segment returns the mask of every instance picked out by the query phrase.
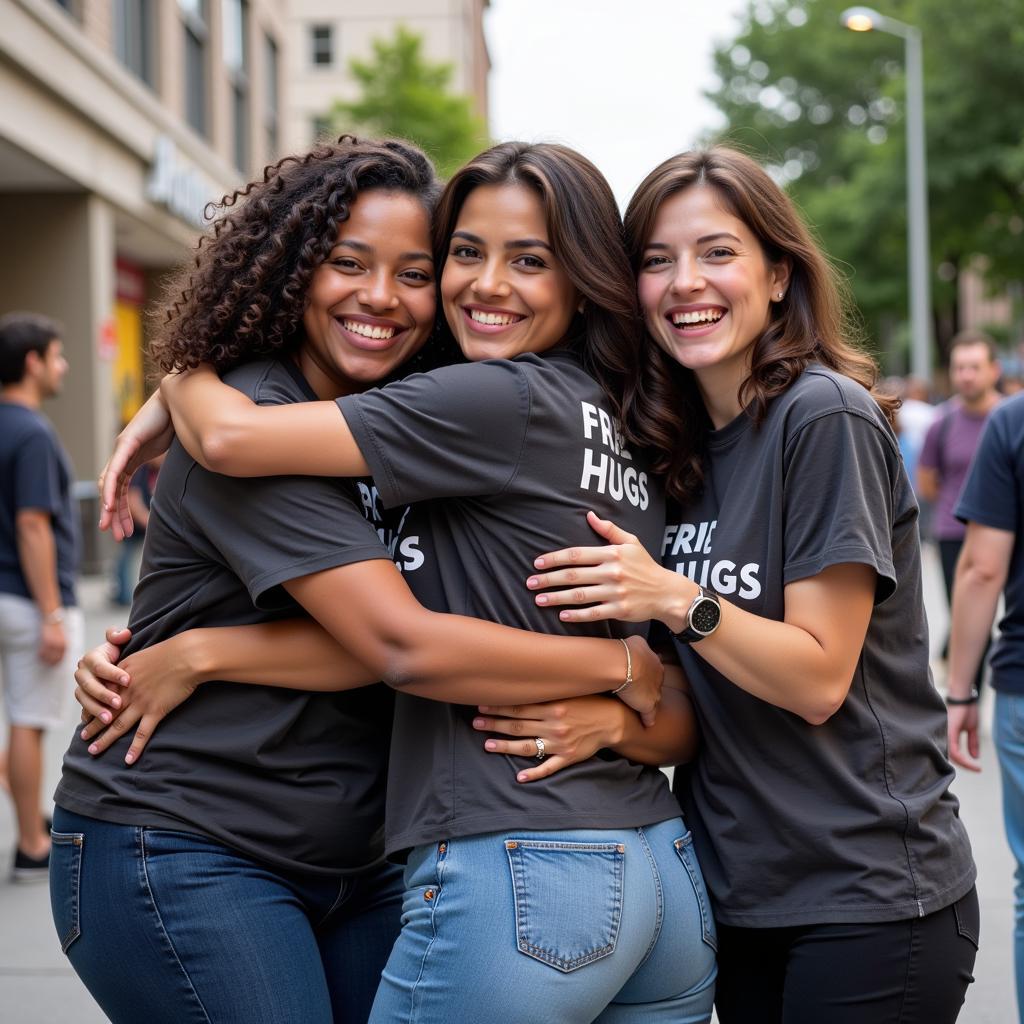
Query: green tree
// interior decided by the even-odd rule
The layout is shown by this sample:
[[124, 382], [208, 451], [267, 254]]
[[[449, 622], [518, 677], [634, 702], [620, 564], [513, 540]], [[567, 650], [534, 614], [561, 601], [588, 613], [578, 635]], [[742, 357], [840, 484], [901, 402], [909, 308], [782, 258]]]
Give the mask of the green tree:
[[454, 68], [451, 64], [430, 62], [422, 52], [423, 41], [421, 36], [400, 25], [392, 38], [374, 40], [372, 60], [352, 60], [350, 70], [360, 87], [361, 96], [354, 102], [337, 101], [328, 113], [328, 123], [335, 132], [351, 131], [366, 135], [398, 136], [416, 142], [434, 159], [442, 176], [446, 176], [488, 144], [484, 123], [474, 112], [471, 98], [448, 91]]
[[[715, 66], [721, 84], [708, 94], [729, 121], [720, 137], [739, 143], [770, 164], [812, 222], [830, 254], [847, 273], [870, 334], [888, 349], [906, 334], [906, 205], [903, 42], [880, 32], [856, 33], [841, 28], [838, 17], [849, 0], [751, 0], [738, 36], [715, 51]], [[984, 258], [988, 283], [995, 288], [1024, 278], [1024, 141], [1020, 84], [1024, 79], [1024, 0], [966, 5], [960, 0], [884, 0], [882, 12], [923, 29], [933, 301], [937, 337], [942, 348], [959, 325], [957, 277], [976, 257]]]

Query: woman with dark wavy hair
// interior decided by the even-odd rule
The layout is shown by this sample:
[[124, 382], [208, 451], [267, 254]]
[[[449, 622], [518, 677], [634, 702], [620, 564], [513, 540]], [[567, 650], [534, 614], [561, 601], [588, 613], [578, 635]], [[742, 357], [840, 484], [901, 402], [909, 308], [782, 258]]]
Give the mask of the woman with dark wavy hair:
[[[612, 190], [590, 162], [564, 146], [505, 143], [483, 153], [455, 174], [443, 193], [434, 222], [444, 316], [468, 363], [410, 377], [378, 391], [300, 407], [262, 409], [223, 384], [209, 367], [176, 376], [162, 385], [180, 438], [201, 462], [221, 473], [372, 474], [380, 502], [390, 508], [416, 501], [404, 522], [419, 538], [424, 561], [406, 578], [428, 606], [533, 630], [536, 643], [564, 643], [575, 630], [540, 610], [520, 583], [538, 546], [585, 540], [588, 507], [625, 520], [654, 550], [663, 527], [662, 493], [641, 449], [628, 445], [617, 423], [639, 352], [639, 317]], [[475, 709], [398, 694], [389, 779], [387, 849], [406, 861], [402, 930], [385, 970], [371, 1019], [376, 1024], [464, 1020], [589, 1022], [708, 1021], [715, 978], [713, 926], [689, 835], [661, 772], [638, 763], [679, 762], [693, 753], [692, 720], [681, 680], [669, 676], [658, 718], [647, 730], [627, 711], [614, 733], [582, 750], [564, 746], [557, 726], [519, 743], [505, 758], [489, 757], [475, 731]], [[125, 442], [109, 468], [104, 499], [112, 505], [128, 462]], [[604, 623], [583, 628], [590, 636], [627, 638], [630, 628]], [[532, 700], [535, 680], [524, 672], [515, 701]], [[486, 654], [486, 664], [505, 658], [497, 646]], [[597, 697], [614, 718], [618, 701]], [[630, 661], [617, 689], [630, 686]], [[395, 633], [405, 625], [396, 610]]]
[[[649, 337], [631, 419], [639, 439], [655, 447], [672, 499], [659, 565], [627, 530], [590, 515], [593, 528], [606, 545], [543, 553], [527, 585], [566, 622], [658, 620], [667, 627], [693, 692], [703, 743], [700, 757], [675, 786], [693, 826], [719, 930], [718, 1013], [722, 1024], [953, 1022], [962, 1004], [978, 945], [978, 904], [969, 842], [948, 787], [954, 775], [945, 753], [945, 709], [930, 680], [915, 501], [890, 424], [894, 403], [874, 390], [875, 364], [855, 346], [836, 277], [789, 199], [754, 160], [725, 146], [675, 156], [658, 167], [641, 183], [626, 212], [625, 227]], [[531, 731], [572, 713], [558, 704], [529, 721]], [[499, 715], [485, 725], [508, 731], [516, 716]]]
[[[368, 684], [383, 677], [426, 717], [434, 701], [539, 699], [615, 689], [646, 714], [658, 704], [662, 665], [640, 637], [548, 637], [425, 608], [414, 599], [392, 555], [411, 579], [428, 557], [406, 511], [388, 518], [370, 484], [292, 476], [240, 480], [210, 472], [174, 443], [161, 473], [147, 530], [142, 577], [133, 599], [126, 659], [108, 672], [110, 706], [85, 700], [109, 735], [71, 742], [56, 799], [50, 884], [53, 912], [63, 950], [113, 1022], [364, 1022], [399, 926], [401, 871], [383, 860], [384, 786], [392, 722], [390, 689]], [[225, 391], [265, 411], [322, 403], [361, 392], [407, 366], [434, 329], [435, 277], [429, 222], [440, 189], [428, 159], [408, 143], [343, 141], [269, 167], [264, 180], [235, 194], [184, 276], [154, 350], [164, 370], [208, 360], [225, 373]], [[305, 436], [292, 445], [296, 459], [317, 440]], [[303, 607], [326, 627], [295, 620]], [[630, 711], [633, 732], [646, 731]]]

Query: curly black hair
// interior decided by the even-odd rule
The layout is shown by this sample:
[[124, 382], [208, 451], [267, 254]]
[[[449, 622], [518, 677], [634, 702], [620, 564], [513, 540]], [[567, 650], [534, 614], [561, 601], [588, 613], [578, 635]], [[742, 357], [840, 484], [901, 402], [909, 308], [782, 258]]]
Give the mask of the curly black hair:
[[168, 302], [156, 325], [150, 349], [151, 358], [163, 372], [188, 369], [207, 361], [221, 371], [241, 363], [297, 348], [302, 341], [301, 320], [312, 275], [334, 246], [339, 224], [348, 218], [350, 205], [359, 193], [371, 189], [406, 193], [418, 199], [431, 216], [442, 188], [431, 161], [420, 149], [402, 140], [361, 140], [345, 134], [334, 144], [320, 143], [305, 155], [289, 156], [265, 168], [262, 181], [253, 181], [211, 207], [223, 211], [196, 246], [193, 260], [168, 283]]

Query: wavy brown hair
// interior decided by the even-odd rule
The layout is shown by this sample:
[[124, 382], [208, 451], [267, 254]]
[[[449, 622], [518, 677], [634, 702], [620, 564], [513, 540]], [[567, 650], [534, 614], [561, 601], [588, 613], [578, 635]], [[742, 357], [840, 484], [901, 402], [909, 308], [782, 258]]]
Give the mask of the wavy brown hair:
[[434, 227], [435, 264], [441, 269], [447, 257], [449, 244], [463, 204], [472, 190], [485, 185], [522, 185], [535, 193], [541, 202], [551, 246], [557, 260], [584, 300], [583, 311], [575, 313], [566, 339], [577, 349], [584, 365], [602, 387], [620, 420], [623, 407], [623, 395], [635, 382], [642, 341], [642, 329], [634, 281], [625, 247], [621, 218], [611, 188], [599, 170], [581, 154], [563, 145], [505, 142], [486, 150], [456, 172], [448, 183], [437, 206]]
[[287, 157], [265, 168], [262, 180], [251, 182], [214, 206], [223, 212], [197, 245], [193, 259], [168, 284], [168, 304], [156, 328], [150, 356], [163, 372], [192, 368], [204, 360], [221, 371], [246, 361], [296, 349], [303, 339], [301, 320], [312, 275], [334, 246], [340, 224], [348, 218], [350, 206], [360, 192], [371, 190], [405, 193], [418, 199], [431, 216], [442, 186], [429, 159], [415, 145], [399, 140], [361, 141], [347, 134], [333, 144], [320, 144], [304, 155]]
[[[763, 423], [770, 401], [787, 390], [810, 363], [820, 363], [867, 388], [892, 424], [899, 401], [876, 390], [879, 370], [873, 359], [858, 346], [859, 332], [845, 286], [804, 223], [793, 203], [758, 163], [745, 154], [721, 145], [705, 150], [685, 152], [663, 162], [640, 184], [625, 213], [624, 224], [633, 270], [637, 274], [661, 204], [678, 192], [697, 185], [713, 188], [724, 206], [754, 233], [770, 263], [788, 262], [792, 269], [784, 300], [771, 303], [768, 323], [752, 349], [750, 374], [740, 387], [739, 400], [756, 425]], [[703, 486], [707, 434], [711, 426], [692, 372], [679, 365], [648, 338], [641, 365], [641, 390], [630, 397], [636, 404], [629, 416], [643, 441], [656, 451], [656, 469], [666, 475], [669, 493], [683, 501], [698, 496]]]

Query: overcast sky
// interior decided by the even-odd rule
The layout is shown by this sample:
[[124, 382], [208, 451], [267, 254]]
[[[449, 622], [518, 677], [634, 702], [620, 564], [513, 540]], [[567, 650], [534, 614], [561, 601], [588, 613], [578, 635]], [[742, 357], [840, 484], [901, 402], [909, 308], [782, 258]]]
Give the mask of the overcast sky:
[[648, 171], [663, 159], [694, 144], [704, 131], [719, 124], [715, 109], [701, 93], [714, 82], [710, 57], [714, 42], [734, 37], [747, 0], [492, 0], [485, 27], [493, 67], [490, 80], [491, 135], [497, 140], [559, 141], [575, 147], [595, 162], [605, 172], [622, 206]]

